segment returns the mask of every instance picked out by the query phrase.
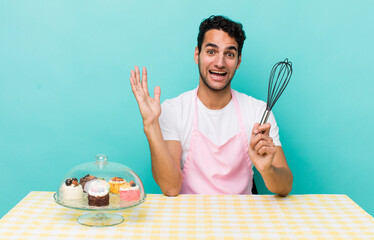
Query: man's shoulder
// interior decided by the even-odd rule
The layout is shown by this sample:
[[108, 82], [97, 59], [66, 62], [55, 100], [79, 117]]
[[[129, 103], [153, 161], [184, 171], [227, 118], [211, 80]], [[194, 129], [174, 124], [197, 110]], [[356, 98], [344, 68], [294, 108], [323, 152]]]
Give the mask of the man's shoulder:
[[263, 101], [255, 98], [244, 93], [237, 91], [233, 89], [234, 93], [236, 96], [239, 102], [239, 103], [243, 104], [247, 106], [249, 105], [256, 108], [260, 108], [264, 107], [265, 104], [266, 106], [266, 102]]
[[177, 107], [190, 102], [193, 99], [194, 93], [195, 90], [189, 90], [191, 91], [187, 91], [181, 94], [176, 97], [167, 99], [162, 103], [162, 106], [172, 106]]
[[160, 118], [161, 122], [171, 124], [180, 124], [182, 120], [187, 120], [186, 116], [188, 116], [190, 112], [191, 108], [194, 95], [194, 90], [190, 90], [190, 91], [185, 92], [174, 98], [167, 99], [162, 103], [161, 107], [162, 109]]

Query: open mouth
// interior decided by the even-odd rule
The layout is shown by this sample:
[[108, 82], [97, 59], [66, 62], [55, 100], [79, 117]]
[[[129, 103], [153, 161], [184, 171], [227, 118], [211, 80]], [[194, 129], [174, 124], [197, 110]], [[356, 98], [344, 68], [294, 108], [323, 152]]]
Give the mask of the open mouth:
[[226, 76], [227, 74], [227, 72], [217, 71], [215, 71], [209, 70], [209, 73], [216, 76]]

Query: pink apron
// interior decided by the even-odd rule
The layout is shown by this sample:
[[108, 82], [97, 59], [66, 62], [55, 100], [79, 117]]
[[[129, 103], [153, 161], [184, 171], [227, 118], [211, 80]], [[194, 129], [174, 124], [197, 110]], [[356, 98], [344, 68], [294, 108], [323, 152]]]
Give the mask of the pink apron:
[[198, 129], [197, 93], [196, 88], [195, 109], [195, 114], [193, 122], [192, 132], [186, 161], [183, 170], [183, 182], [180, 194], [252, 194], [252, 180], [253, 176], [252, 163], [248, 154], [248, 149], [249, 145], [247, 136], [238, 101], [232, 90], [231, 91], [232, 99], [235, 106], [237, 119], [239, 124], [240, 130], [238, 134], [230, 138], [227, 142], [222, 145], [218, 146], [203, 135]]

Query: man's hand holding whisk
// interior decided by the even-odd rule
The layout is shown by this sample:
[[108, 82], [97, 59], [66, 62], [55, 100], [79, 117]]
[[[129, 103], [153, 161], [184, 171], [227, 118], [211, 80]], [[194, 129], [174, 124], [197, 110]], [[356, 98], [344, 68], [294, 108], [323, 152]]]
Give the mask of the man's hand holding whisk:
[[262, 174], [272, 170], [273, 165], [272, 165], [276, 151], [276, 148], [273, 142], [273, 140], [269, 135], [270, 130], [271, 126], [269, 122], [262, 125], [256, 123], [253, 128], [248, 151], [251, 158], [252, 162], [259, 172]]
[[279, 194], [281, 196], [286, 196], [290, 192], [292, 188], [293, 176], [291, 171], [288, 166], [281, 146], [275, 146], [272, 139], [269, 135], [271, 127], [270, 123], [265, 123], [261, 125], [258, 123], [256, 123], [253, 128], [248, 151], [252, 162], [263, 178], [266, 186], [271, 192]]
[[256, 123], [253, 128], [248, 152], [254, 165], [263, 177], [265, 184], [269, 190], [282, 196], [287, 196], [292, 189], [293, 177], [292, 173], [288, 165], [283, 151], [281, 146], [275, 146], [272, 139], [269, 135], [271, 125], [267, 121], [273, 107], [285, 89], [288, 84], [292, 74], [292, 63], [286, 59], [283, 61], [279, 62], [274, 65], [270, 73], [267, 98], [266, 107], [260, 123]]

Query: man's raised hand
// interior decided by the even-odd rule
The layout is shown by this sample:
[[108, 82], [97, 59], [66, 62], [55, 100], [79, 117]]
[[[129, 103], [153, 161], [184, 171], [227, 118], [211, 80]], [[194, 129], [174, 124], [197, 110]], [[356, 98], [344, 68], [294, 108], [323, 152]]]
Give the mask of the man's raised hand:
[[156, 86], [154, 90], [154, 98], [150, 97], [148, 90], [147, 75], [147, 71], [145, 67], [143, 67], [142, 74], [142, 80], [141, 78], [139, 68], [135, 65], [135, 70], [131, 70], [130, 80], [132, 91], [138, 103], [141, 115], [142, 115], [143, 121], [144, 126], [149, 125], [157, 121], [161, 113], [161, 109], [160, 98], [161, 91], [159, 86]]

